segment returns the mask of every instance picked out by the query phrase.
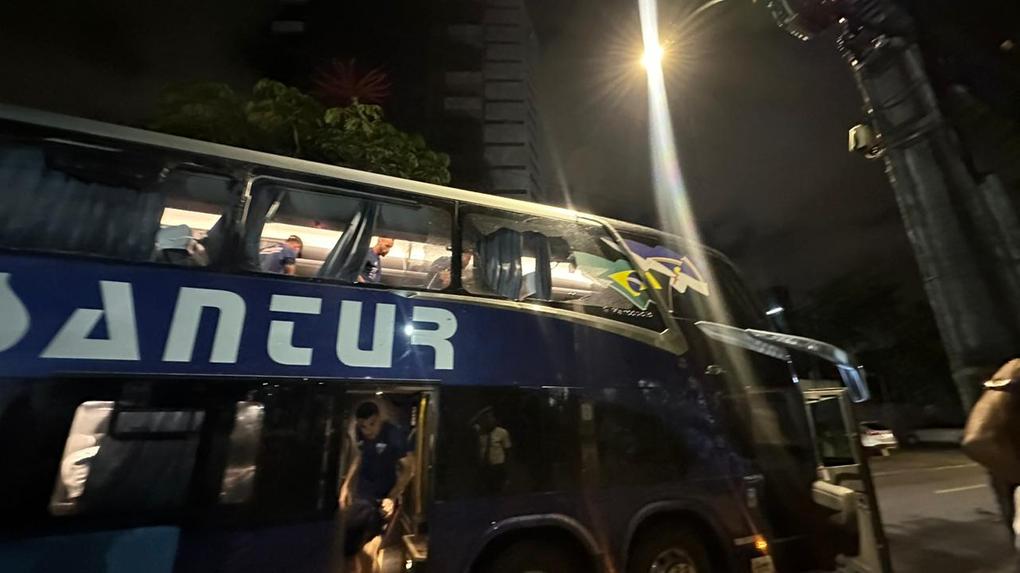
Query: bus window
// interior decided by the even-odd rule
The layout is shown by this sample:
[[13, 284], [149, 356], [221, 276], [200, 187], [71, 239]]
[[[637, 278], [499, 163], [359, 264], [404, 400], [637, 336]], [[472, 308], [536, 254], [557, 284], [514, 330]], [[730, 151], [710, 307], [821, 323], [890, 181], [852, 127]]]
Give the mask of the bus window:
[[92, 401], [81, 404], [75, 413], [60, 462], [56, 483], [49, 508], [54, 515], [101, 513], [117, 511], [155, 511], [181, 508], [185, 500], [199, 442], [198, 432], [204, 418], [203, 411], [187, 410], [129, 410], [118, 412], [113, 401]]
[[424, 288], [439, 290], [446, 287], [434, 271], [437, 261], [448, 260], [450, 255], [451, 217], [449, 211], [423, 203], [328, 192], [272, 182], [256, 186], [249, 215], [245, 245], [250, 268], [264, 273], [331, 279], [347, 283], [378, 284], [399, 288]]
[[472, 293], [496, 295], [515, 300], [543, 301], [559, 307], [612, 318], [650, 328], [660, 329], [662, 323], [650, 308], [651, 302], [644, 282], [631, 266], [622, 250], [600, 227], [495, 211], [469, 213], [464, 219], [464, 254], [469, 263], [465, 265], [462, 282], [465, 289]]
[[229, 213], [238, 200], [238, 193], [232, 179], [203, 173], [195, 173], [184, 170], [177, 170], [168, 175], [162, 187], [166, 190], [165, 200], [155, 243], [154, 261], [184, 266], [206, 266], [220, 261], [228, 235]]
[[440, 416], [444, 421], [439, 436], [436, 476], [437, 498], [446, 500], [543, 492], [575, 490], [581, 486], [581, 397], [578, 391], [566, 388], [496, 388], [488, 389], [462, 388], [444, 396], [440, 404]]
[[235, 201], [229, 179], [174, 170], [169, 162], [151, 154], [137, 154], [124, 149], [110, 148], [64, 140], [49, 139], [40, 141], [0, 140], [0, 179], [6, 183], [0, 198], [0, 247], [91, 255], [133, 261], [149, 261], [204, 266], [213, 258], [208, 251], [205, 232], [212, 229]]

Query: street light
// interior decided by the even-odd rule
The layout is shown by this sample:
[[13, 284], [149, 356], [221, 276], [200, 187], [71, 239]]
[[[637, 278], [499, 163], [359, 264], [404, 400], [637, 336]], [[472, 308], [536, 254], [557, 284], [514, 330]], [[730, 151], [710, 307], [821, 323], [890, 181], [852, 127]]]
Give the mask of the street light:
[[665, 52], [663, 48], [660, 44], [652, 44], [646, 48], [640, 59], [641, 66], [647, 69], [652, 69], [661, 66]]
[[781, 306], [774, 306], [766, 311], [766, 315], [770, 316], [774, 316], [783, 313], [785, 309]]

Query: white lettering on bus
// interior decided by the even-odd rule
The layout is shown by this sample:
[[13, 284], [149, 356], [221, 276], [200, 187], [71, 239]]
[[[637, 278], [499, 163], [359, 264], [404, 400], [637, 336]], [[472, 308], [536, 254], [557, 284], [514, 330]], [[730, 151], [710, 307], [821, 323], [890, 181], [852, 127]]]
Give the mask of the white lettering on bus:
[[0, 318], [0, 353], [12, 347], [22, 339], [29, 329], [31, 321], [29, 313], [9, 284], [10, 273], [0, 273]]
[[[41, 354], [44, 358], [119, 360], [139, 360], [140, 358], [131, 284], [126, 282], [100, 281], [99, 285], [103, 309], [77, 308], [71, 315]], [[101, 318], [106, 320], [107, 339], [96, 339], [88, 337]]]
[[[39, 355], [43, 358], [141, 361], [132, 285], [126, 282], [99, 281], [102, 308], [75, 308], [54, 337]], [[162, 356], [163, 362], [192, 362], [204, 309], [216, 309], [217, 317], [209, 359], [210, 363], [237, 364], [246, 313], [246, 302], [240, 295], [231, 291], [190, 287], [181, 287], [178, 293]], [[396, 304], [375, 303], [371, 347], [360, 347], [363, 302], [343, 299], [340, 303], [340, 315], [337, 327], [336, 356], [343, 365], [355, 367], [392, 368], [396, 317]], [[455, 314], [443, 308], [414, 306], [411, 312], [411, 321], [402, 327], [411, 346], [428, 346], [434, 350], [434, 369], [453, 370], [455, 350], [451, 340], [458, 328]], [[24, 338], [31, 326], [31, 314], [10, 284], [10, 273], [0, 274], [0, 353], [12, 348]], [[313, 348], [294, 345], [295, 322], [274, 318], [269, 325], [266, 348], [269, 358], [278, 364], [304, 366], [313, 364]], [[269, 312], [321, 315], [321, 298], [273, 294], [270, 299]], [[101, 319], [105, 321], [106, 337], [94, 339], [91, 335]], [[432, 323], [436, 328], [419, 329], [412, 323]]]
[[208, 307], [217, 309], [219, 314], [210, 356], [210, 363], [236, 363], [240, 345], [245, 313], [245, 300], [237, 294], [229, 291], [187, 287], [182, 287], [179, 292], [163, 355], [163, 362], [191, 362], [203, 310]]
[[434, 307], [414, 307], [412, 318], [413, 322], [428, 322], [436, 324], [438, 328], [430, 330], [420, 330], [414, 327], [410, 333], [410, 344], [415, 345], [421, 345], [433, 347], [435, 354], [435, 370], [452, 370], [454, 363], [454, 348], [449, 339], [456, 333], [457, 327], [456, 316], [448, 310]]
[[341, 301], [336, 350], [339, 360], [346, 365], [351, 366], [389, 368], [392, 364], [396, 306], [392, 304], [378, 303], [376, 307], [372, 345], [370, 349], [364, 350], [359, 347], [361, 327], [362, 301]]
[[[297, 347], [293, 345], [294, 322], [283, 320], [272, 320], [270, 324], [267, 342], [267, 351], [270, 358], [277, 363], [287, 365], [302, 365], [306, 366], [312, 363], [312, 348], [302, 347]], [[318, 298], [274, 294], [271, 298], [270, 311], [318, 315], [321, 311], [322, 300]]]

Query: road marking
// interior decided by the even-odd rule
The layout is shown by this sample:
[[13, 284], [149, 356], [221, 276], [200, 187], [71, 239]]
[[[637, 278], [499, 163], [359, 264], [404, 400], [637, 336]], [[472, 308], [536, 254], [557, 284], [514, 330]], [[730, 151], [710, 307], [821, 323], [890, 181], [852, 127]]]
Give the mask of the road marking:
[[941, 494], [952, 493], [982, 488], [989, 487], [985, 484], [978, 484], [976, 485], [964, 486], [960, 487], [937, 490], [934, 491], [935, 494]]
[[979, 465], [975, 463], [966, 463], [964, 464], [959, 464], [942, 466], [895, 470], [883, 472], [878, 472], [872, 473], [873, 477], [878, 477], [920, 472], [925, 471], [934, 471], [975, 467]]

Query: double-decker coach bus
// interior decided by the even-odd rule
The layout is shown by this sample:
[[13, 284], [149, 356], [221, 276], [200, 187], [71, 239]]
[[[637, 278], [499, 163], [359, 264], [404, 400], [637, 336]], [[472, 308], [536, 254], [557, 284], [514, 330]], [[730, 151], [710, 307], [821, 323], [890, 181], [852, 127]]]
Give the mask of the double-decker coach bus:
[[[840, 484], [829, 507], [818, 503], [819, 460], [803, 395], [790, 371], [787, 349], [799, 341], [757, 331], [762, 317], [726, 259], [707, 249], [644, 227], [559, 209], [41, 112], [0, 106], [0, 492], [0, 570], [7, 572], [302, 572], [426, 570], [433, 572], [616, 571], [643, 572], [766, 571], [830, 566], [864, 547]], [[375, 478], [394, 484], [376, 500], [372, 539], [352, 539], [350, 491]], [[397, 479], [361, 475], [379, 471], [380, 460], [396, 466]], [[857, 394], [867, 390], [854, 368], [841, 364]], [[367, 420], [386, 428], [388, 442], [372, 441]]]

